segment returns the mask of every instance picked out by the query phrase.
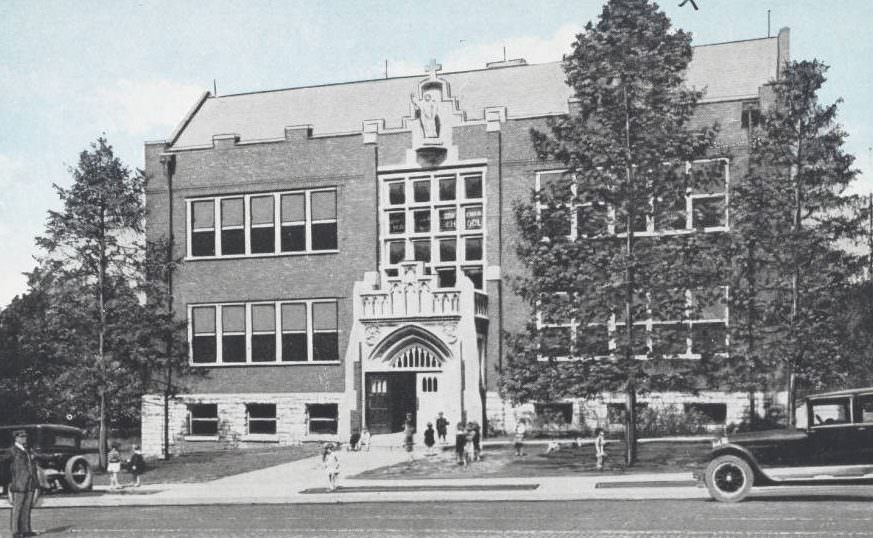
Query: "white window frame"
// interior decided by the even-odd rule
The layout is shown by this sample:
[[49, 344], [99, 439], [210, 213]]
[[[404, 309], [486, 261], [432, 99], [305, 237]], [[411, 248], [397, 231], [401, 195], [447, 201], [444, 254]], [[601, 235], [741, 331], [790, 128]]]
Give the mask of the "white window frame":
[[[481, 293], [486, 289], [485, 269], [487, 265], [487, 224], [486, 219], [487, 195], [486, 191], [487, 177], [485, 166], [453, 169], [445, 169], [428, 172], [396, 172], [380, 174], [379, 179], [380, 207], [380, 244], [381, 248], [380, 265], [382, 270], [396, 271], [400, 263], [390, 263], [390, 243], [402, 242], [404, 246], [404, 260], [415, 260], [414, 242], [428, 241], [430, 246], [430, 260], [423, 263], [435, 276], [440, 271], [455, 270], [456, 287], [466, 268], [480, 269], [483, 276]], [[480, 238], [482, 243], [482, 256], [480, 260], [466, 260], [466, 241], [468, 237]], [[479, 175], [482, 186], [481, 198], [466, 198], [466, 178]], [[439, 255], [440, 240], [455, 239], [455, 261], [443, 261]], [[439, 200], [440, 180], [455, 179], [455, 196], [453, 200]], [[428, 211], [430, 215], [430, 229], [426, 232], [415, 232], [415, 214], [420, 211]], [[390, 233], [390, 214], [404, 211], [404, 233]], [[415, 184], [425, 181], [429, 182], [430, 194], [427, 202], [415, 202]], [[404, 204], [390, 204], [390, 186], [399, 183], [404, 186]], [[466, 211], [477, 207], [481, 213], [479, 228], [467, 229]], [[446, 210], [453, 210], [455, 215], [455, 230], [441, 230], [441, 215]]]
[[[275, 437], [278, 433], [278, 406], [273, 402], [247, 402], [245, 405], [246, 431], [246, 435], [250, 436], [265, 437]], [[273, 405], [273, 418], [264, 418], [260, 417], [252, 418], [250, 407], [254, 405]], [[252, 422], [265, 423], [273, 423], [273, 433], [267, 433], [251, 432], [251, 426]]]
[[[190, 198], [186, 199], [186, 236], [187, 240], [186, 253], [186, 261], [221, 259], [231, 259], [247, 257], [271, 257], [322, 254], [334, 254], [339, 252], [339, 220], [338, 216], [339, 198], [339, 189], [335, 187], [318, 187], [312, 188], [261, 193], [239, 194]], [[274, 230], [274, 251], [267, 253], [251, 253], [251, 228], [268, 227], [269, 224], [251, 225], [251, 198], [272, 196], [274, 200], [273, 224]], [[281, 196], [288, 194], [304, 194], [305, 221], [283, 222], [281, 214]], [[313, 250], [312, 245], [312, 225], [332, 223], [336, 225], [337, 241], [337, 248]], [[333, 192], [336, 209], [334, 218], [313, 220], [311, 198], [314, 192]], [[305, 241], [305, 249], [300, 251], [282, 251], [281, 233], [284, 226], [304, 225]], [[224, 227], [221, 220], [221, 202], [228, 199], [243, 199], [243, 225]], [[221, 232], [226, 229], [244, 229], [244, 253], [221, 255]], [[203, 228], [193, 229], [193, 202], [212, 201], [214, 214], [213, 229]], [[214, 256], [193, 256], [192, 234], [196, 232], [214, 231]]]
[[[186, 423], [187, 431], [185, 437], [186, 440], [210, 440], [217, 439], [219, 435], [219, 409], [217, 403], [195, 402], [186, 403]], [[216, 411], [215, 417], [203, 418], [194, 418], [192, 414], [192, 406], [206, 406], [214, 404]], [[214, 423], [215, 427], [216, 433], [212, 434], [205, 434], [193, 433], [193, 425], [195, 421], [205, 423]]]
[[[189, 366], [200, 367], [270, 366], [321, 365], [336, 365], [342, 362], [339, 339], [342, 333], [339, 322], [340, 316], [339, 299], [313, 299], [217, 303], [194, 303], [187, 305], [189, 350]], [[306, 361], [282, 361], [282, 334], [300, 333], [303, 331], [287, 331], [282, 328], [281, 310], [283, 304], [305, 304], [306, 320], [307, 356]], [[252, 335], [257, 334], [268, 334], [264, 332], [254, 332], [252, 322], [252, 305], [274, 305], [275, 323], [275, 339], [276, 358], [272, 361], [252, 361]], [[245, 306], [245, 333], [245, 362], [223, 362], [223, 338], [225, 334], [223, 326], [223, 310], [224, 306]], [[216, 363], [194, 362], [194, 344], [193, 309], [201, 307], [215, 307], [215, 333], [211, 335], [216, 340]], [[314, 337], [315, 333], [335, 333], [337, 338], [337, 359], [332, 361], [314, 360]], [[313, 320], [313, 307], [314, 303], [332, 303], [336, 305], [337, 311], [336, 330], [315, 330]], [[239, 335], [238, 331], [228, 334]], [[207, 333], [199, 336], [209, 336]]]

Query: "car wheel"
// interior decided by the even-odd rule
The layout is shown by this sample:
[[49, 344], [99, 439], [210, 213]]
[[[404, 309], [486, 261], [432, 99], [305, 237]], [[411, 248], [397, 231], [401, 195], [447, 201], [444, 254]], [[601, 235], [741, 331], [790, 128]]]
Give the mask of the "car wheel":
[[744, 499], [749, 493], [754, 481], [753, 471], [747, 461], [740, 457], [731, 455], [723, 455], [712, 460], [707, 467], [705, 473], [705, 483], [712, 498], [718, 501], [727, 502], [738, 502]]
[[93, 475], [87, 460], [84, 456], [79, 455], [71, 458], [66, 462], [64, 473], [64, 483], [66, 490], [74, 492], [78, 492], [90, 490], [92, 486]]

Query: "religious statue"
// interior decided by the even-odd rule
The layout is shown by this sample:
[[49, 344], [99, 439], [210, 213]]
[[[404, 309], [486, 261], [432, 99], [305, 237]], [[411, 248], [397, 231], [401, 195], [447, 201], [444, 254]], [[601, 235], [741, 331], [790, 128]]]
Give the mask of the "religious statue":
[[429, 93], [425, 93], [422, 99], [417, 99], [414, 93], [410, 95], [412, 103], [415, 109], [415, 117], [420, 120], [421, 125], [423, 132], [425, 138], [440, 138], [440, 120], [438, 112], [438, 104]]

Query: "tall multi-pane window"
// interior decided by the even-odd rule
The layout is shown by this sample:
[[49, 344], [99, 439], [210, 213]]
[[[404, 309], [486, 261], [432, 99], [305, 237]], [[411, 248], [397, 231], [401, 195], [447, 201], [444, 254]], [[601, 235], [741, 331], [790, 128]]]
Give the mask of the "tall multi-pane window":
[[271, 253], [275, 252], [275, 223], [274, 214], [275, 196], [254, 196], [250, 198], [250, 237], [251, 251], [253, 254], [262, 253]]
[[257, 256], [314, 252], [336, 251], [338, 247], [337, 190], [330, 188], [250, 195], [238, 195], [189, 200], [188, 207], [190, 225], [188, 255], [192, 258], [222, 256]]
[[282, 301], [239, 304], [196, 305], [189, 306], [189, 338], [191, 342], [191, 363], [197, 365], [302, 363], [315, 361], [326, 362], [339, 361], [339, 334], [337, 300], [312, 300]]
[[477, 288], [484, 288], [485, 239], [484, 230], [484, 172], [480, 170], [451, 171], [425, 175], [392, 175], [383, 177], [381, 200], [382, 213], [381, 238], [383, 247], [382, 265], [389, 275], [397, 274], [397, 266], [404, 261], [424, 261], [426, 272], [436, 275], [439, 287], [455, 287], [461, 274], [469, 277]]

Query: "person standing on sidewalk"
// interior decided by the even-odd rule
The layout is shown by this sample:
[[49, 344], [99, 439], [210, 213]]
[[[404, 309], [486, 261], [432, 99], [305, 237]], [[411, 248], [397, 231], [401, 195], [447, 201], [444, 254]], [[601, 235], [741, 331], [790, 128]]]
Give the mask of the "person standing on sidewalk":
[[410, 461], [414, 461], [414, 429], [411, 420], [407, 420], [404, 429], [404, 439], [403, 446], [407, 453]]
[[594, 443], [596, 459], [596, 466], [597, 470], [602, 470], [605, 457], [606, 457], [605, 449], [605, 445], [604, 430], [601, 428], [596, 428], [595, 433], [596, 437]]
[[464, 458], [465, 446], [467, 441], [465, 429], [465, 426], [463, 422], [458, 422], [456, 429], [456, 438], [455, 447], [457, 463], [460, 465], [464, 464]]
[[327, 474], [329, 483], [329, 490], [334, 492], [337, 488], [337, 485], [340, 465], [334, 445], [329, 442], [325, 444], [323, 452], [323, 466]]
[[133, 452], [128, 461], [128, 470], [132, 476], [133, 480], [132, 486], [139, 487], [141, 484], [141, 476], [145, 469], [145, 462], [139, 445], [135, 445]]
[[526, 431], [526, 426], [523, 419], [516, 422], [514, 440], [514, 445], [516, 456], [523, 456], [523, 446], [524, 438]]
[[447, 429], [449, 422], [447, 418], [444, 415], [442, 411], [440, 411], [436, 420], [436, 429], [437, 435], [441, 444], [446, 444]]
[[13, 538], [19, 538], [36, 535], [31, 528], [31, 513], [38, 485], [38, 478], [36, 466], [28, 445], [28, 435], [26, 430], [17, 430], [13, 433], [14, 445], [9, 448], [11, 479], [9, 486], [12, 507], [11, 514], [11, 529]]
[[121, 470], [121, 465], [122, 459], [118, 449], [120, 445], [116, 442], [113, 442], [107, 457], [107, 470], [110, 475], [110, 489], [115, 490], [121, 487], [118, 479], [118, 475]]
[[435, 432], [433, 428], [433, 424], [428, 421], [427, 426], [424, 432], [424, 443], [427, 448], [427, 455], [434, 455], [435, 436]]

